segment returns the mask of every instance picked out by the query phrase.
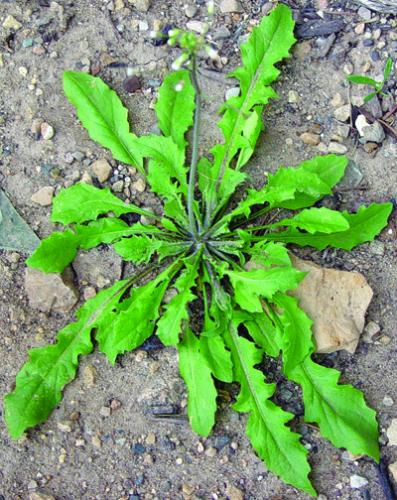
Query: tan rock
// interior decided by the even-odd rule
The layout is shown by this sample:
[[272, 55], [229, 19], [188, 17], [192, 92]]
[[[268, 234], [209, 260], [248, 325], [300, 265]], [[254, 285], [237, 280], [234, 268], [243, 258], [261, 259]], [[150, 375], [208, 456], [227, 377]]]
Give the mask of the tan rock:
[[308, 273], [297, 290], [292, 291], [291, 294], [297, 297], [301, 306], [307, 313], [313, 321], [313, 331], [317, 347], [317, 352], [324, 353], [329, 353], [344, 349], [351, 353], [354, 353], [365, 324], [365, 313], [372, 298], [373, 292], [363, 275], [357, 272], [350, 272], [324, 268], [312, 262], [303, 260], [291, 255], [294, 266], [299, 269]]
[[396, 483], [397, 481], [397, 462], [393, 462], [395, 463], [390, 464], [388, 468], [390, 473]]
[[244, 495], [242, 491], [233, 485], [228, 485], [226, 489], [226, 494], [229, 499], [230, 500], [242, 500], [244, 499]]
[[26, 268], [25, 275], [25, 288], [28, 298], [30, 307], [45, 312], [55, 311], [58, 312], [68, 312], [74, 306], [78, 299], [78, 295], [74, 288], [70, 274], [66, 270], [63, 274], [55, 273], [44, 273], [36, 269], [30, 268]]
[[18, 21], [11, 15], [8, 15], [4, 21], [2, 25], [5, 29], [11, 29], [15, 31], [19, 30], [22, 26], [22, 24]]
[[350, 113], [351, 109], [350, 108], [350, 104], [346, 104], [344, 105], [339, 107], [335, 109], [334, 113], [334, 117], [339, 121], [343, 122], [347, 122], [348, 121], [350, 117]]
[[96, 380], [97, 372], [94, 366], [92, 365], [88, 365], [84, 367], [83, 372], [83, 379], [84, 385], [88, 388], [92, 388], [95, 384]]
[[338, 142], [333, 141], [328, 145], [328, 149], [327, 147], [329, 153], [340, 154], [344, 154], [347, 152], [347, 148], [345, 145], [341, 144]]
[[392, 419], [391, 423], [387, 430], [387, 436], [389, 440], [389, 445], [392, 446], [397, 446], [397, 418], [393, 418], [395, 419]]
[[313, 133], [307, 132], [304, 133], [300, 135], [300, 138], [304, 144], [313, 145], [317, 145], [320, 143], [320, 139], [319, 135]]
[[98, 179], [101, 183], [107, 181], [112, 171], [112, 168], [108, 162], [108, 161], [102, 159], [96, 161], [92, 164], [92, 168], [93, 172]]
[[44, 186], [36, 192], [31, 196], [31, 201], [42, 206], [48, 206], [52, 204], [52, 202], [54, 191], [54, 187], [50, 186]]

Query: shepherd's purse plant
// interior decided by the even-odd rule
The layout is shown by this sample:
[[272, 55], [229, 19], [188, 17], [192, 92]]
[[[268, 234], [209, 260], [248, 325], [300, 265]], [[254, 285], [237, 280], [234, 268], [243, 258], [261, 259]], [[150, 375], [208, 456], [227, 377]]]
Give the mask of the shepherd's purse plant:
[[[304, 421], [316, 425], [324, 438], [356, 455], [367, 455], [379, 461], [378, 432], [375, 412], [367, 406], [362, 393], [351, 386], [338, 384], [339, 372], [316, 363], [312, 358], [315, 347], [312, 336], [312, 322], [288, 291], [297, 287], [306, 275], [293, 267], [285, 245], [309, 246], [319, 250], [331, 247], [346, 250], [373, 239], [385, 226], [392, 209], [391, 203], [364, 205], [355, 214], [315, 206], [342, 178], [348, 161], [344, 156], [326, 155], [307, 160], [296, 167], [280, 167], [261, 189], [249, 188], [243, 168], [251, 158], [263, 128], [262, 117], [264, 106], [278, 95], [270, 85], [280, 73], [275, 64], [287, 57], [294, 42], [294, 23], [289, 8], [280, 4], [254, 28], [249, 40], [241, 48], [242, 65], [231, 74], [240, 83], [240, 94], [225, 101], [218, 124], [225, 139], [210, 150], [210, 155], [199, 157], [201, 93], [198, 81], [198, 54], [207, 48], [205, 38], [175, 29], [170, 34], [170, 43], [180, 46], [182, 53], [175, 65], [178, 69], [167, 76], [160, 88], [156, 108], [161, 135], [136, 136], [128, 129], [127, 110], [116, 95], [101, 79], [83, 73], [65, 72], [64, 90], [91, 138], [110, 150], [117, 161], [136, 167], [163, 202], [163, 215], [154, 214], [116, 197], [108, 190], [81, 183], [60, 191], [53, 204], [52, 221], [68, 227], [45, 238], [26, 263], [44, 272], [62, 272], [80, 249], [88, 250], [101, 244], [111, 245], [122, 258], [135, 264], [145, 264], [137, 274], [117, 282], [87, 301], [76, 313], [77, 320], [60, 330], [53, 345], [31, 349], [29, 358], [17, 376], [15, 389], [5, 397], [5, 418], [11, 437], [17, 440], [27, 429], [44, 422], [61, 400], [63, 387], [75, 377], [80, 356], [91, 354], [95, 342], [112, 365], [121, 354], [137, 348], [154, 333], [165, 346], [173, 346], [178, 350], [180, 372], [188, 388], [188, 416], [194, 432], [207, 437], [214, 425], [217, 406], [217, 381], [240, 384], [234, 410], [248, 414], [247, 433], [255, 450], [270, 471], [278, 475], [283, 481], [316, 496], [309, 478], [308, 451], [288, 424], [294, 416], [272, 402], [276, 384], [267, 382], [258, 366], [266, 355], [277, 359], [281, 355], [283, 375], [301, 386], [304, 405]], [[145, 216], [145, 223], [126, 224], [122, 216], [130, 213]], [[188, 153], [186, 133], [191, 126], [193, 130]], [[170, 300], [164, 300], [168, 289], [177, 290]], [[237, 187], [241, 195], [234, 197]]]

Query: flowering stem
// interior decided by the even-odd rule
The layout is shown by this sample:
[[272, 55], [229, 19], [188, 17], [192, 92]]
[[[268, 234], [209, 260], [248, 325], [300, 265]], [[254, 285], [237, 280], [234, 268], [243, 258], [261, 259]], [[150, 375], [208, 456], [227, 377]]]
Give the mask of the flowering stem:
[[196, 180], [198, 156], [200, 129], [201, 101], [201, 90], [198, 83], [197, 76], [197, 68], [196, 57], [193, 55], [191, 75], [192, 83], [195, 89], [195, 109], [193, 130], [192, 149], [192, 153], [189, 174], [188, 197], [187, 202], [188, 208], [189, 228], [193, 236], [197, 237], [197, 227], [194, 212], [194, 195]]

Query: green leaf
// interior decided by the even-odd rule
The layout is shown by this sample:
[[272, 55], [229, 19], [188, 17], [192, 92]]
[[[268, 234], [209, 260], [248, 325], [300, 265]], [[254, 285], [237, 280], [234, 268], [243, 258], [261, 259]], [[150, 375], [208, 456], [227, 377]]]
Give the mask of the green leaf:
[[345, 250], [349, 250], [362, 243], [373, 240], [376, 235], [387, 225], [388, 218], [393, 209], [392, 203], [385, 203], [383, 204], [372, 204], [367, 207], [361, 206], [356, 214], [350, 214], [344, 210], [342, 214], [346, 219], [351, 227], [347, 230], [331, 234], [320, 233], [310, 234], [301, 232], [297, 229], [291, 228], [286, 231], [278, 233], [269, 233], [264, 236], [269, 240], [273, 240], [285, 243], [292, 243], [301, 246], [311, 246], [321, 251], [328, 246]]
[[372, 92], [363, 98], [364, 102], [365, 103], [369, 103], [367, 102], [371, 101], [375, 96], [376, 98], [377, 92]]
[[119, 282], [112, 287], [101, 292], [87, 302], [76, 313], [78, 320], [62, 329], [57, 336], [56, 343], [45, 347], [35, 348], [30, 351], [28, 362], [23, 366], [16, 379], [16, 388], [5, 397], [5, 419], [11, 436], [15, 439], [19, 438], [25, 430], [45, 421], [61, 400], [63, 387], [75, 377], [79, 356], [89, 354], [92, 350], [91, 332], [93, 328], [106, 329], [109, 315], [125, 290], [129, 282], [125, 280]]
[[319, 208], [312, 208], [303, 210], [291, 218], [283, 219], [276, 223], [269, 226], [270, 227], [288, 226], [302, 229], [312, 234], [316, 232], [331, 233], [345, 231], [349, 228], [349, 224], [345, 217], [340, 212], [323, 207]]
[[63, 271], [67, 265], [71, 263], [77, 255], [78, 241], [76, 234], [69, 230], [62, 232], [54, 232], [47, 238], [41, 241], [39, 245], [30, 257], [26, 260], [26, 264], [30, 267], [35, 268], [47, 273], [51, 272], [54, 273]]
[[186, 132], [193, 125], [193, 115], [195, 107], [195, 93], [194, 88], [190, 80], [189, 72], [186, 70], [181, 70], [170, 74], [165, 78], [159, 90], [159, 94], [156, 106], [156, 111], [159, 122], [159, 127], [164, 135], [172, 137], [175, 144], [181, 148], [184, 148], [186, 142], [184, 137]]
[[264, 241], [255, 244], [245, 250], [251, 255], [252, 267], [258, 266], [267, 268], [274, 267], [291, 267], [292, 265], [288, 251], [285, 246], [279, 243], [269, 242]]
[[169, 267], [154, 279], [146, 284], [137, 288], [132, 288], [130, 297], [126, 300], [127, 306], [118, 312], [111, 326], [110, 332], [101, 332], [95, 336], [98, 341], [100, 351], [106, 355], [110, 363], [114, 364], [118, 355], [132, 350], [138, 347], [148, 338], [152, 335], [155, 327], [155, 323], [159, 316], [159, 308], [170, 279], [169, 275], [174, 268]]
[[130, 238], [124, 238], [113, 245], [116, 252], [125, 260], [134, 262], [135, 264], [146, 263], [150, 260], [153, 254], [160, 248], [163, 243], [162, 241], [155, 238], [151, 238], [145, 235], [133, 236]]
[[304, 417], [306, 422], [317, 423], [323, 436], [331, 441], [336, 447], [345, 448], [355, 455], [367, 455], [379, 461], [378, 427], [376, 419], [376, 412], [368, 407], [365, 403], [364, 396], [360, 391], [349, 385], [338, 385], [340, 373], [336, 370], [319, 365], [307, 357], [304, 362], [296, 367], [291, 373], [287, 373], [288, 377], [302, 386], [305, 411]]
[[[241, 56], [243, 65], [234, 71], [231, 75], [239, 80], [241, 92], [239, 96], [228, 99], [222, 109], [224, 114], [218, 125], [222, 131], [225, 140], [225, 144], [215, 146], [211, 151], [214, 157], [211, 177], [220, 180], [230, 167], [230, 163], [238, 152], [237, 168], [241, 168], [251, 156], [262, 128], [261, 117], [263, 106], [268, 103], [269, 99], [277, 97], [276, 92], [269, 86], [278, 76], [280, 72], [274, 65], [289, 55], [289, 51], [295, 40], [293, 35], [294, 23], [290, 10], [287, 6], [280, 4], [267, 16], [263, 17], [259, 26], [254, 28], [246, 44], [241, 46]], [[224, 178], [222, 183], [228, 184]]]
[[291, 267], [289, 268], [284, 268], [260, 269], [256, 269], [248, 271], [235, 271], [231, 270], [224, 272], [228, 276], [234, 289], [235, 299], [241, 308], [247, 311], [257, 313], [263, 312], [263, 308], [260, 297], [271, 299], [276, 292], [284, 292], [296, 288], [305, 275], [305, 274]]
[[230, 352], [227, 350], [222, 335], [210, 336], [200, 336], [200, 351], [205, 359], [214, 377], [224, 382], [229, 383], [233, 382], [233, 367]]
[[307, 451], [300, 441], [300, 436], [292, 431], [285, 424], [291, 420], [293, 415], [284, 411], [268, 399], [274, 394], [275, 384], [265, 384], [263, 373], [253, 367], [262, 361], [262, 350], [257, 349], [254, 344], [238, 335], [237, 328], [240, 320], [236, 317], [228, 332], [225, 333], [225, 340], [231, 352], [234, 368], [234, 380], [240, 383], [240, 392], [234, 407], [239, 412], [250, 413], [247, 425], [247, 434], [254, 448], [269, 470], [276, 474], [285, 482], [303, 490], [312, 495], [317, 495], [308, 478], [310, 466], [307, 460]]
[[280, 352], [280, 334], [266, 313], [262, 312], [263, 313], [250, 313], [244, 323], [244, 325], [247, 329], [250, 336], [259, 347], [263, 348], [267, 355], [273, 357], [277, 357]]
[[84, 183], [78, 183], [68, 188], [61, 190], [59, 194], [54, 198], [52, 214], [51, 218], [52, 222], [59, 222], [65, 225], [72, 223], [79, 223], [96, 219], [99, 215], [111, 212], [118, 216], [127, 213], [134, 213], [153, 218], [153, 214], [132, 204], [127, 204], [112, 194], [109, 189], [99, 189], [91, 185]]
[[392, 71], [393, 67], [393, 59], [390, 57], [388, 57], [384, 69], [384, 81], [385, 83], [388, 79]]
[[373, 79], [372, 78], [359, 75], [351, 75], [346, 77], [350, 82], [358, 84], [365, 84], [373, 86], [376, 85], [377, 82]]
[[128, 112], [115, 92], [108, 87], [101, 79], [85, 73], [67, 71], [69, 72], [64, 72], [63, 78], [64, 92], [69, 100], [76, 108], [78, 117], [83, 125], [87, 130], [91, 139], [98, 142], [103, 146], [110, 149], [115, 159], [134, 166], [143, 173], [142, 158], [135, 140], [136, 136], [129, 131]]
[[195, 285], [198, 274], [198, 258], [194, 263], [190, 264], [186, 261], [186, 267], [178, 278], [173, 286], [178, 292], [164, 308], [164, 312], [157, 324], [157, 335], [165, 346], [177, 345], [179, 341], [179, 335], [182, 331], [183, 322], [189, 319], [189, 315], [187, 309], [188, 304], [197, 298], [192, 289]]
[[217, 392], [211, 375], [211, 371], [203, 355], [200, 350], [200, 341], [189, 328], [187, 328], [182, 342], [178, 344], [179, 366], [180, 372], [188, 388], [188, 413], [190, 424], [195, 432], [204, 437], [208, 436], [215, 422], [216, 402]]

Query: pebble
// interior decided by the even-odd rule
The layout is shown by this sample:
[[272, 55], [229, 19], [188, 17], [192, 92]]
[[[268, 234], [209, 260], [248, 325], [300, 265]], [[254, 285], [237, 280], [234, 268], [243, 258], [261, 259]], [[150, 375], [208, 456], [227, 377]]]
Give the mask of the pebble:
[[350, 107], [349, 103], [339, 107], [334, 110], [334, 116], [337, 120], [342, 122], [346, 122], [349, 120], [350, 116]]
[[182, 485], [182, 491], [184, 494], [189, 496], [193, 495], [195, 488], [191, 485], [186, 483]]
[[233, 485], [227, 485], [226, 489], [226, 493], [227, 497], [231, 500], [244, 500], [244, 495], [242, 491]]
[[240, 87], [236, 86], [236, 87], [229, 88], [225, 93], [225, 99], [227, 100], [231, 98], [239, 96], [240, 92]]
[[139, 20], [138, 23], [138, 25], [139, 31], [143, 32], [144, 31], [148, 31], [149, 27], [148, 22], [143, 20]]
[[52, 186], [45, 186], [41, 188], [31, 196], [31, 201], [41, 206], [50, 206], [52, 203], [52, 201], [54, 193], [54, 187]]
[[144, 179], [143, 178], [139, 178], [138, 180], [131, 184], [131, 187], [138, 192], [142, 193], [143, 192], [144, 192], [146, 188], [146, 184]]
[[365, 478], [361, 476], [357, 475], [352, 475], [350, 478], [350, 485], [352, 489], [359, 489], [363, 487], [368, 485], [368, 480]]
[[371, 11], [365, 7], [364, 8], [363, 6], [359, 8], [357, 12], [360, 17], [365, 21], [369, 21], [371, 18]]
[[122, 406], [122, 405], [121, 401], [115, 398], [113, 398], [110, 402], [110, 407], [112, 411], [115, 411], [121, 408]]
[[354, 30], [357, 35], [359, 35], [363, 34], [363, 33], [365, 29], [365, 23], [359, 23], [355, 28]]
[[16, 31], [19, 30], [22, 26], [22, 24], [18, 21], [11, 15], [8, 15], [4, 21], [2, 25], [5, 29], [11, 29]]
[[336, 108], [337, 108], [345, 104], [345, 102], [340, 93], [336, 93], [333, 97], [331, 101], [331, 105]]
[[365, 327], [364, 330], [363, 341], [367, 343], [372, 343], [373, 339], [373, 337], [379, 333], [381, 329], [379, 325], [373, 321], [369, 321]]
[[182, 465], [183, 463], [183, 459], [180, 457], [178, 457], [175, 462], [176, 462], [177, 465]]
[[83, 293], [84, 300], [88, 300], [96, 296], [96, 292], [95, 288], [91, 286], [88, 286], [84, 288]]
[[242, 13], [243, 9], [239, 1], [235, 0], [222, 0], [220, 4], [220, 9], [221, 13]]
[[91, 166], [93, 172], [98, 179], [100, 183], [106, 182], [110, 176], [111, 172], [112, 172], [112, 168], [108, 161], [104, 159], [103, 159], [95, 161]]
[[363, 42], [363, 46], [365, 47], [369, 47], [374, 45], [374, 41], [371, 39], [364, 39]]
[[201, 34], [203, 34], [206, 30], [206, 24], [200, 21], [194, 20], [186, 23], [186, 25], [187, 29], [198, 33]]
[[152, 432], [148, 434], [145, 441], [147, 445], [154, 445], [156, 442], [156, 435]]
[[391, 423], [388, 429], [387, 430], [387, 435], [389, 442], [388, 444], [391, 446], [397, 446], [397, 418], [393, 418], [395, 419], [392, 419]]
[[222, 25], [214, 31], [213, 36], [213, 38], [215, 41], [227, 39], [229, 38], [231, 34], [229, 29], [225, 26]]
[[308, 132], [306, 132], [302, 134], [301, 133], [300, 138], [304, 144], [311, 145], [318, 145], [320, 142], [320, 138], [318, 135]]
[[299, 96], [298, 92], [294, 91], [295, 90], [290, 90], [288, 93], [288, 103], [294, 104], [299, 102], [300, 99]]
[[97, 372], [94, 366], [90, 365], [88, 365], [84, 367], [82, 376], [84, 385], [88, 388], [92, 388], [95, 384], [96, 380]]
[[393, 462], [395, 463], [390, 464], [388, 468], [390, 473], [396, 483], [397, 481], [397, 462]]
[[28, 73], [28, 69], [26, 67], [22, 66], [18, 68], [18, 70], [19, 74], [23, 77], [26, 77]]
[[184, 10], [185, 14], [188, 18], [193, 18], [196, 14], [198, 10], [196, 6], [194, 5], [186, 5]]
[[148, 11], [151, 5], [151, 1], [149, 0], [128, 0], [128, 2], [134, 6], [138, 11], [145, 13]]
[[382, 401], [382, 404], [387, 407], [392, 407], [394, 405], [394, 401], [390, 396], [386, 395], [386, 397], [385, 395]]
[[113, 192], [120, 193], [123, 191], [124, 185], [124, 181], [122, 180], [118, 180], [120, 181], [116, 181], [111, 187]]
[[25, 288], [28, 298], [30, 307], [37, 309], [43, 312], [48, 312], [52, 311], [65, 313], [71, 310], [78, 300], [78, 296], [73, 286], [72, 279], [69, 280], [67, 274], [51, 273], [43, 273], [39, 270], [27, 267], [25, 271]]
[[69, 422], [58, 422], [57, 424], [57, 428], [62, 432], [66, 433], [70, 433], [72, 430], [72, 428]]
[[81, 181], [84, 183], [88, 184], [92, 184], [93, 183], [91, 175], [86, 171], [84, 171], [81, 177]]
[[146, 449], [144, 445], [140, 443], [136, 443], [132, 446], [132, 450], [133, 454], [137, 455], [141, 455], [145, 453]]
[[327, 148], [329, 153], [340, 154], [345, 154], [347, 151], [347, 147], [344, 145], [337, 142], [330, 142], [330, 143]]
[[214, 447], [210, 447], [205, 451], [205, 455], [211, 458], [215, 457], [217, 454], [217, 449]]
[[49, 124], [46, 122], [42, 122], [40, 128], [41, 135], [44, 140], [49, 140], [53, 138], [55, 134], [54, 128]]
[[99, 436], [95, 435], [96, 436], [92, 436], [91, 441], [92, 445], [97, 448], [101, 448], [102, 444], [100, 439]]
[[380, 144], [385, 138], [385, 134], [383, 128], [379, 123], [380, 122], [375, 121], [374, 123], [362, 126], [361, 131], [361, 137], [360, 142], [365, 143], [372, 142]]
[[203, 444], [200, 441], [197, 446], [197, 452], [199, 453], [203, 453], [205, 449]]
[[377, 50], [373, 50], [375, 51], [372, 51], [370, 55], [372, 60], [375, 62], [380, 60], [380, 55], [378, 51]]
[[390, 336], [384, 335], [379, 339], [379, 341], [381, 344], [386, 346], [390, 344], [391, 340]]
[[111, 414], [111, 408], [107, 406], [102, 406], [99, 412], [99, 414], [103, 417], [109, 417]]
[[35, 480], [31, 480], [31, 482], [30, 480], [27, 487], [29, 491], [34, 490], [36, 490], [38, 487], [38, 485], [36, 481]]
[[37, 492], [33, 492], [29, 494], [28, 499], [29, 500], [55, 500], [55, 497], [51, 496], [53, 495], [48, 495], [43, 493]]

